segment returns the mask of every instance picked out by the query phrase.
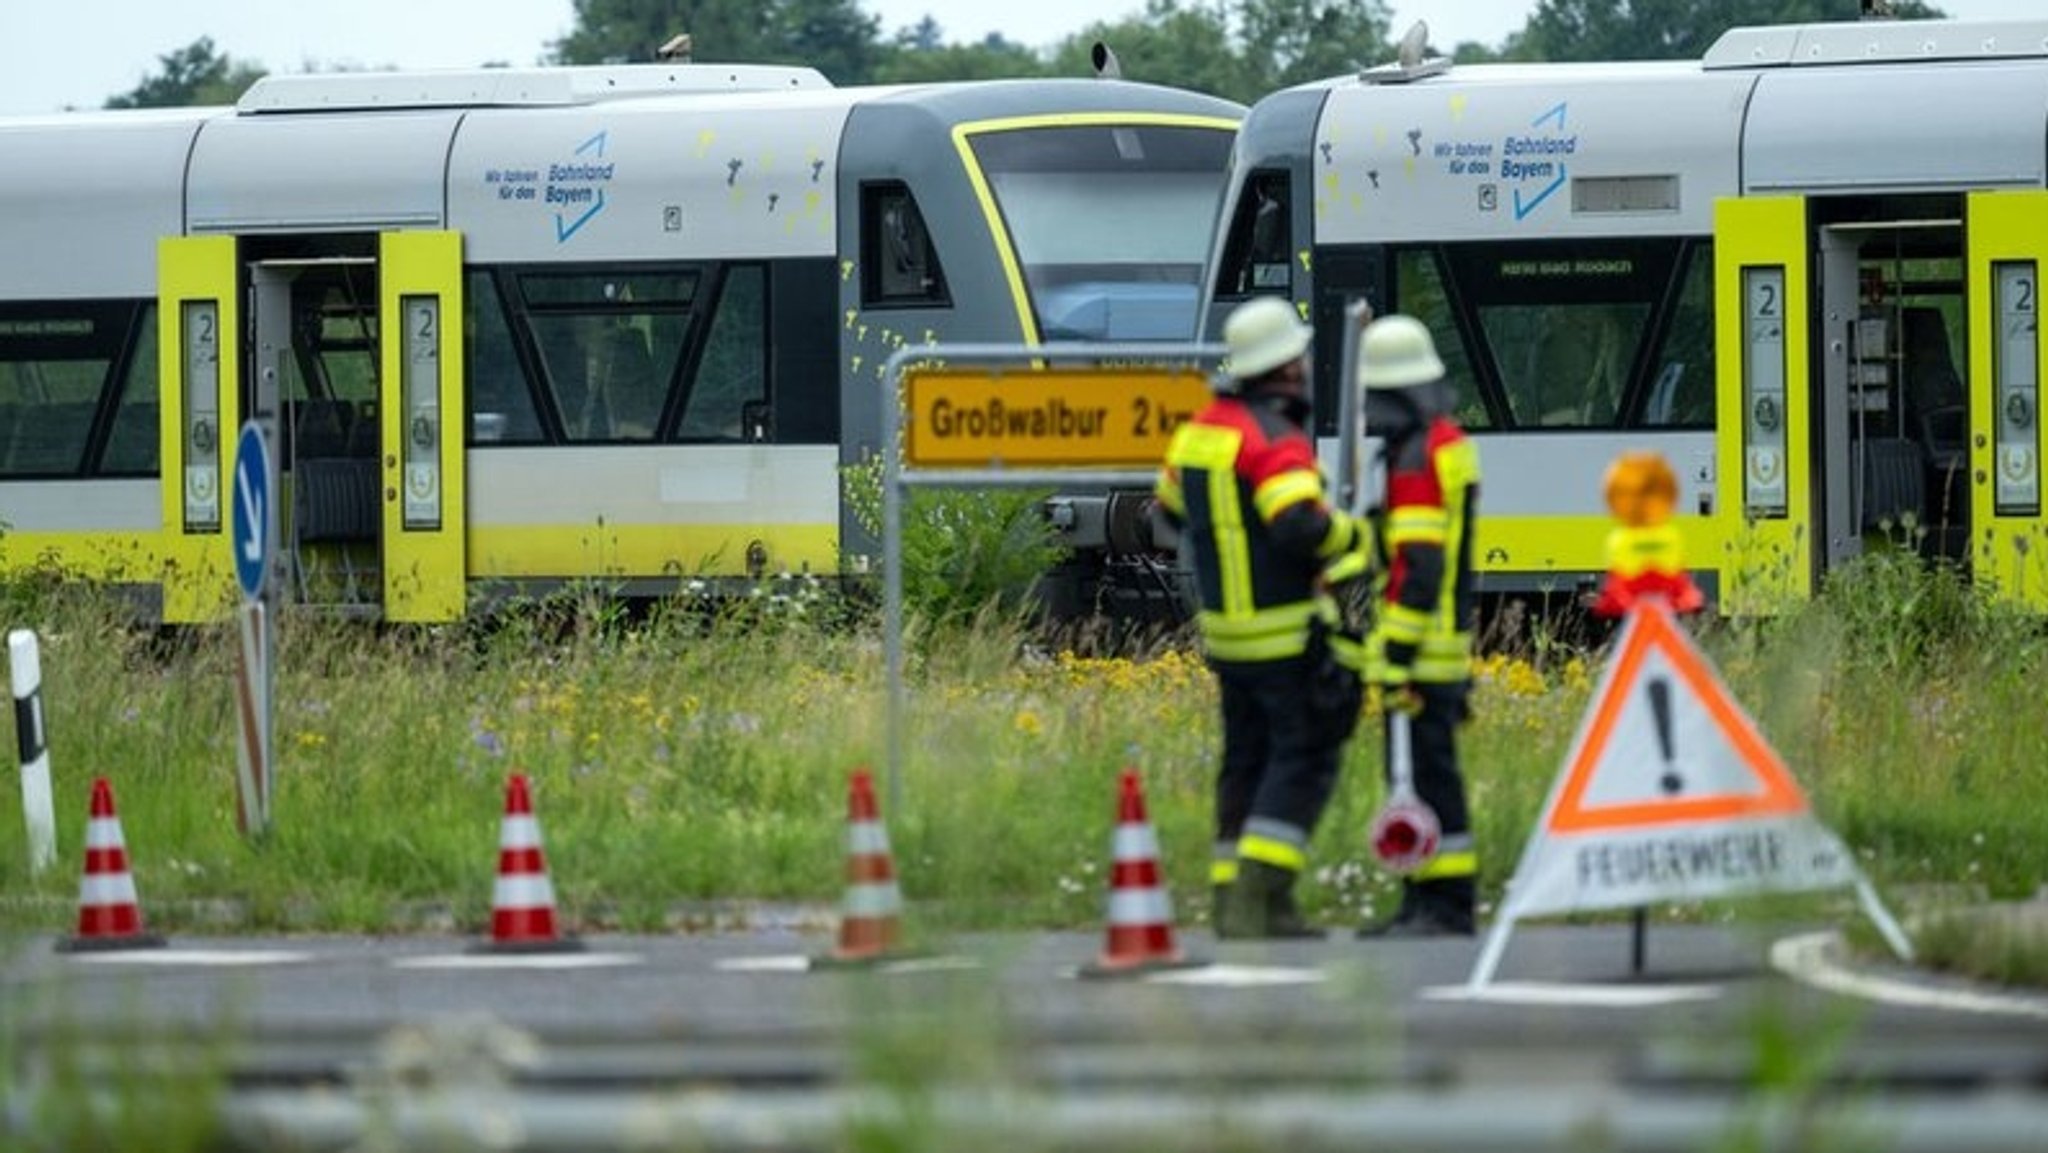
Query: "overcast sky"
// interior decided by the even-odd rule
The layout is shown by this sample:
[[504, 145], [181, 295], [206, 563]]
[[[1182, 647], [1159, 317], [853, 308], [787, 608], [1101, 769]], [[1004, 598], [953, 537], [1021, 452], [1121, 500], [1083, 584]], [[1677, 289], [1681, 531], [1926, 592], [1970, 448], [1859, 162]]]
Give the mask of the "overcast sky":
[[[219, 50], [277, 71], [304, 71], [309, 64], [423, 68], [466, 67], [488, 62], [532, 63], [571, 25], [571, 0], [491, 0], [462, 4], [444, 0], [0, 0], [0, 115], [96, 107], [157, 71], [159, 57], [209, 35]], [[1098, 19], [1113, 19], [1143, 11], [1143, 0], [1028, 0], [1016, 9], [979, 0], [861, 0], [862, 8], [880, 17], [885, 33], [914, 24], [927, 12], [938, 21], [949, 41], [975, 41], [992, 30], [1031, 46], [1048, 45]], [[1493, 44], [1522, 25], [1536, 0], [1393, 0], [1396, 35], [1418, 18], [1429, 21], [1434, 44], [1446, 49], [1468, 39]], [[1938, 7], [1959, 18], [2007, 19], [2044, 16], [2044, 0], [1935, 0]]]

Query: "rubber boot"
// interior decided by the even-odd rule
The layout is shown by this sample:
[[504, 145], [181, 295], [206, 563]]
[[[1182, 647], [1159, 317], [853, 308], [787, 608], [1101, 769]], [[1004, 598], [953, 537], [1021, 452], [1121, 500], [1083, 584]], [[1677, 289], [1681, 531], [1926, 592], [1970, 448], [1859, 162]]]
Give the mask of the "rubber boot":
[[1359, 935], [1364, 938], [1416, 938], [1457, 936], [1470, 937], [1476, 933], [1476, 881], [1472, 877], [1403, 883], [1400, 904], [1389, 919], [1360, 928]]
[[1307, 924], [1294, 902], [1293, 887], [1298, 875], [1292, 871], [1256, 861], [1243, 861], [1238, 879], [1231, 887], [1216, 929], [1219, 939], [1308, 939], [1322, 937], [1323, 933]]
[[1211, 926], [1221, 933], [1221, 928], [1227, 915], [1233, 887], [1233, 883], [1214, 883], [1212, 889]]

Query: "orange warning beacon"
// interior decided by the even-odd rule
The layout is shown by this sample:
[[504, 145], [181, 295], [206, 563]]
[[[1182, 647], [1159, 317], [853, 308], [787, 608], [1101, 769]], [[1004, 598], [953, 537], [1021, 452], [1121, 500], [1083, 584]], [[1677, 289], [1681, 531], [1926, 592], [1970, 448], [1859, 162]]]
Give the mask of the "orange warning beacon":
[[1620, 456], [1607, 470], [1604, 483], [1606, 502], [1619, 523], [1607, 538], [1608, 572], [1592, 609], [1598, 616], [1621, 617], [1643, 597], [1659, 597], [1677, 613], [1693, 613], [1704, 607], [1704, 598], [1683, 567], [1682, 540], [1671, 519], [1677, 500], [1677, 482], [1670, 466], [1659, 453], [1633, 450]]

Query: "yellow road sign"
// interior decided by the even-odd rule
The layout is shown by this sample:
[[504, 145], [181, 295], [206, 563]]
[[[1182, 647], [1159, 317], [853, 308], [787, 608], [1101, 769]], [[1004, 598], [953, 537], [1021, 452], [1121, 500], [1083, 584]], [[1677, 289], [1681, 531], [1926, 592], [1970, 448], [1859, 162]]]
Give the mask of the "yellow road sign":
[[969, 367], [907, 368], [903, 375], [907, 412], [905, 460], [914, 467], [1044, 466], [1151, 467], [1162, 461], [1174, 429], [1200, 411], [1211, 397], [1205, 376], [1197, 369], [1143, 366], [1123, 368], [1040, 369]]

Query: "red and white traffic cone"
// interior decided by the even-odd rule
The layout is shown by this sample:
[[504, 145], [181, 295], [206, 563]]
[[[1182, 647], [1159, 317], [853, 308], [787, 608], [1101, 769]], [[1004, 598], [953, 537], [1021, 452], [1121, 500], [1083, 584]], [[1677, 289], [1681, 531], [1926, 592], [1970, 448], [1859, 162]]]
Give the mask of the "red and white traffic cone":
[[164, 937], [145, 932], [136, 887], [129, 869], [123, 834], [116, 812], [110, 783], [104, 777], [94, 780], [84, 847], [85, 856], [76, 935], [58, 942], [59, 952], [105, 951], [164, 946]]
[[813, 960], [823, 967], [866, 964], [900, 958], [905, 954], [900, 950], [902, 902], [886, 830], [881, 821], [870, 771], [856, 769], [850, 781], [848, 823], [845, 838], [846, 860], [846, 887], [836, 947], [827, 955]]
[[527, 777], [515, 773], [508, 782], [506, 806], [501, 831], [498, 872], [495, 882], [491, 939], [474, 947], [477, 952], [535, 953], [581, 950], [581, 942], [560, 935], [556, 922], [554, 894], [542, 849], [540, 829], [532, 807]]
[[1114, 832], [1105, 948], [1095, 961], [1079, 969], [1081, 976], [1096, 977], [1134, 975], [1203, 964], [1186, 958], [1176, 944], [1170, 899], [1163, 882], [1156, 835], [1147, 817], [1140, 779], [1136, 769], [1126, 769], [1121, 777], [1117, 826]]

